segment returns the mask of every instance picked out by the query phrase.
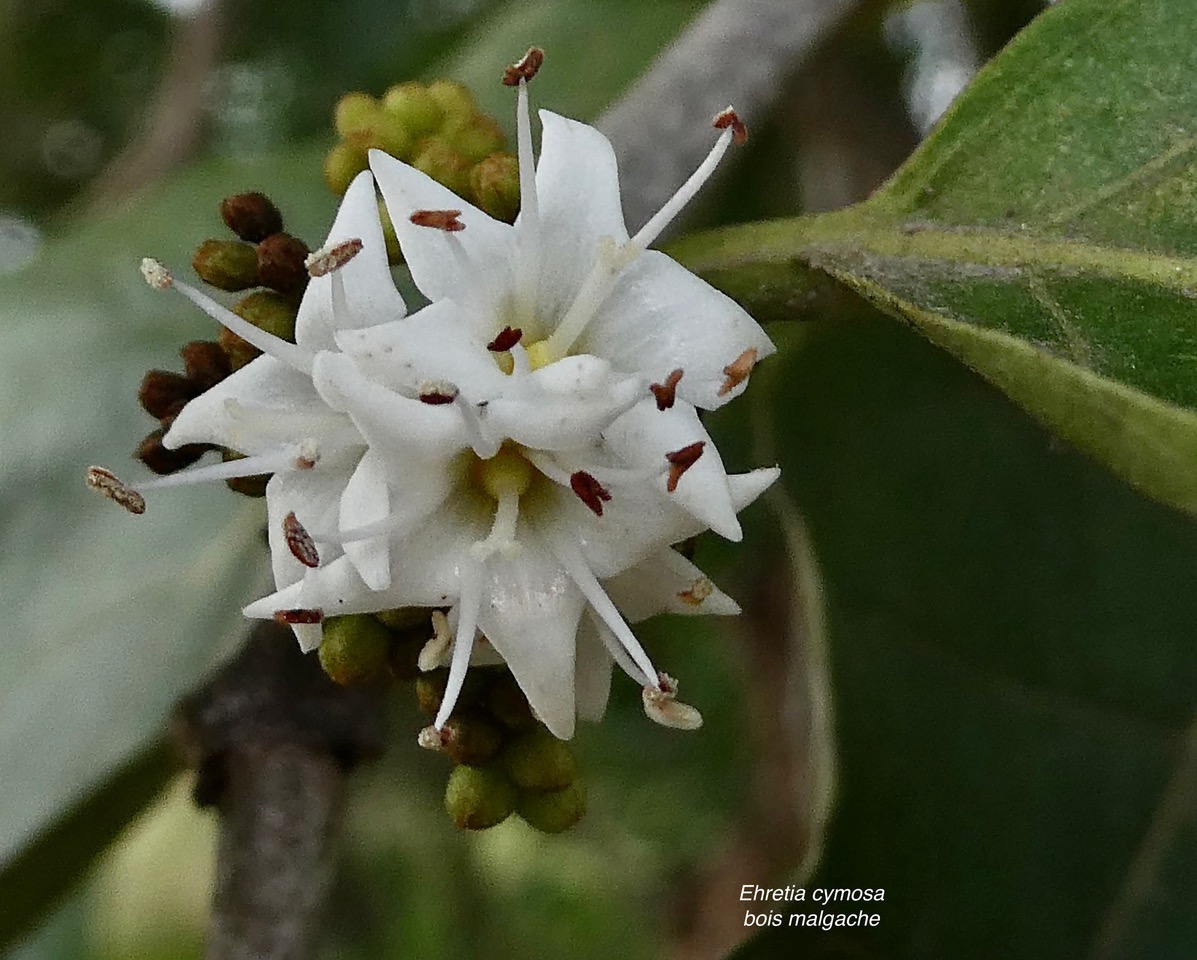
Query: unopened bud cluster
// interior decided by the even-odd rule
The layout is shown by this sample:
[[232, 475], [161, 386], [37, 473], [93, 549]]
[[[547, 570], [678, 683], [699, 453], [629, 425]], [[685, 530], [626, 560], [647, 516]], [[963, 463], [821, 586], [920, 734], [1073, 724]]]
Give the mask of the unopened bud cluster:
[[[331, 190], [342, 195], [354, 177], [368, 167], [368, 151], [375, 148], [408, 163], [499, 220], [512, 223], [519, 209], [519, 185], [517, 157], [505, 151], [505, 137], [496, 120], [481, 112], [468, 88], [448, 80], [429, 83], [407, 82], [392, 87], [380, 98], [359, 92], [347, 94], [335, 105], [334, 120], [339, 142], [328, 154], [323, 165], [326, 180]], [[383, 212], [389, 251], [399, 253], [393, 230]]]
[[[234, 312], [256, 326], [286, 340], [293, 341], [298, 306], [309, 277], [305, 262], [309, 250], [301, 240], [283, 231], [283, 218], [275, 205], [263, 194], [251, 192], [226, 198], [220, 205], [221, 218], [237, 239], [209, 239], [200, 244], [192, 259], [193, 268], [204, 282], [225, 292], [249, 292], [234, 306]], [[224, 327], [216, 341], [197, 341], [186, 344], [180, 352], [185, 366], [182, 374], [163, 370], [150, 370], [144, 377], [138, 394], [141, 405], [160, 425], [143, 440], [133, 455], [158, 475], [169, 474], [194, 464], [212, 446], [192, 443], [171, 451], [162, 446], [162, 438], [184, 405], [257, 357], [261, 351]], [[263, 497], [268, 476], [228, 479], [229, 488], [250, 496]], [[240, 458], [238, 451], [222, 450], [225, 461]]]
[[[440, 731], [428, 726], [420, 735], [421, 745], [444, 753], [455, 765], [448, 780], [445, 799], [447, 811], [458, 828], [476, 830], [491, 828], [516, 813], [533, 827], [547, 833], [559, 833], [578, 823], [585, 811], [585, 794], [569, 744], [553, 736], [536, 718], [510, 672], [504, 667], [471, 669], [453, 713]], [[440, 669], [420, 676], [416, 686], [419, 708], [432, 718], [439, 709], [447, 678], [447, 670]]]

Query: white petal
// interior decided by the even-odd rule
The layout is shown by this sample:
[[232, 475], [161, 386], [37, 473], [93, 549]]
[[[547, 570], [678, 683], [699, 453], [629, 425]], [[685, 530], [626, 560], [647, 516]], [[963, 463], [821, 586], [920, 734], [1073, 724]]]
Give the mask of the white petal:
[[572, 736], [575, 723], [575, 702], [574, 691], [576, 634], [584, 602], [578, 590], [548, 551], [526, 530], [520, 530], [521, 552], [517, 558], [495, 557], [488, 565], [489, 580], [485, 586], [480, 628], [507, 663], [533, 709], [554, 735], [565, 740]]
[[721, 397], [719, 393], [728, 378], [722, 371], [748, 349], [756, 349], [758, 360], [775, 352], [775, 347], [757, 323], [738, 304], [659, 251], [647, 251], [626, 269], [579, 341], [578, 348], [609, 359], [618, 370], [638, 371], [659, 383], [674, 369], [684, 370], [677, 390], [678, 396], [706, 410], [719, 407], [744, 390], [747, 379]]
[[[390, 513], [390, 497], [388, 491], [386, 465], [381, 456], [373, 450], [367, 450], [347, 484], [340, 499], [340, 525], [342, 530], [349, 530], [381, 520]], [[391, 575], [389, 559], [389, 545], [386, 537], [374, 537], [369, 539], [345, 543], [344, 548], [366, 585], [372, 590], [384, 590], [390, 586]]]
[[[328, 469], [322, 464], [310, 470], [274, 474], [267, 485], [268, 538], [276, 587], [282, 588], [302, 580], [309, 569], [296, 559], [287, 545], [283, 530], [284, 519], [288, 513], [293, 513], [306, 530], [331, 529], [335, 524], [342, 494], [351, 475], [350, 468]], [[329, 562], [339, 554], [340, 550], [328, 544], [317, 542], [316, 546], [322, 562]]]
[[[331, 412], [316, 392], [309, 377], [273, 357], [260, 356], [185, 405], [162, 441], [170, 450], [191, 443], [214, 443], [248, 455], [276, 449], [282, 441], [294, 441], [299, 437], [320, 440], [352, 428], [347, 419], [330, 417]], [[285, 426], [272, 424], [268, 418], [238, 416], [238, 406], [278, 411], [289, 415]], [[308, 426], [306, 431], [298, 432], [295, 419]]]
[[[603, 433], [609, 448], [628, 465], [652, 468], [667, 465], [665, 455], [697, 442], [704, 442], [702, 453], [680, 478], [675, 490], [667, 495], [710, 528], [729, 540], [740, 541], [742, 535], [730, 494], [726, 473], [717, 449], [690, 404], [681, 400], [665, 411], [658, 410], [654, 399], [645, 399], [619, 418]], [[665, 491], [666, 479], [663, 475], [657, 483]]]
[[387, 590], [375, 592], [368, 589], [349, 557], [345, 556], [309, 571], [302, 580], [246, 606], [245, 616], [269, 618], [279, 609], [322, 609], [327, 617], [413, 606], [426, 607], [447, 605], [456, 601], [461, 570], [471, 544], [486, 534], [486, 519], [458, 511], [453, 505], [446, 504], [416, 530], [392, 546], [391, 561], [392, 583]]
[[510, 379], [499, 369], [491, 352], [475, 336], [468, 322], [463, 321], [460, 309], [451, 299], [441, 299], [405, 319], [363, 330], [346, 331], [337, 336], [337, 344], [372, 379], [389, 386], [416, 390], [423, 381], [444, 380], [455, 385], [470, 402], [489, 400], [510, 384]]
[[737, 615], [740, 611], [738, 604], [715, 586], [698, 567], [674, 550], [667, 548], [653, 554], [640, 564], [604, 582], [604, 587], [629, 622], [635, 623], [661, 613], [672, 613], [686, 615]]
[[[498, 318], [504, 297], [511, 291], [515, 235], [512, 226], [495, 220], [422, 172], [377, 150], [371, 150], [370, 163], [382, 193], [413, 281], [430, 301], [453, 297], [468, 310], [471, 316]], [[461, 210], [459, 220], [466, 229], [453, 233], [412, 224], [409, 217], [417, 210]], [[480, 335], [491, 337], [502, 327], [500, 323], [494, 330], [479, 330]]]
[[604, 715], [610, 692], [612, 669], [612, 657], [600, 637], [594, 622], [590, 617], [582, 617], [579, 625], [575, 661], [575, 693], [578, 716], [582, 719], [594, 722], [601, 720]]
[[371, 446], [385, 456], [392, 467], [400, 468], [405, 459], [413, 456], [446, 460], [469, 445], [469, 437], [460, 413], [454, 405], [432, 405], [400, 395], [366, 378], [349, 357], [331, 352], [317, 354], [313, 371], [313, 382], [326, 403], [334, 409], [348, 414]]
[[728, 475], [728, 482], [733, 502], [737, 513], [753, 502], [773, 484], [780, 477], [780, 467], [763, 467], [743, 474]]
[[620, 243], [629, 239], [621, 209], [615, 153], [606, 137], [593, 127], [541, 109], [542, 141], [536, 176], [541, 236], [538, 299], [540, 314], [551, 330], [568, 308], [597, 261], [596, 251], [600, 238], [608, 236]]
[[574, 448], [597, 442], [601, 432], [636, 403], [647, 392], [638, 379], [614, 374], [605, 362], [590, 356], [569, 357], [513, 381], [505, 394], [490, 402], [485, 409], [483, 421], [490, 435], [508, 437], [526, 446], [540, 450], [558, 450]]
[[334, 278], [332, 274], [310, 279], [298, 311], [296, 323], [296, 342], [312, 351], [332, 348], [335, 330], [366, 327], [403, 317], [406, 312], [404, 301], [395, 287], [390, 270], [373, 181], [369, 172], [363, 171], [353, 181], [346, 192], [325, 245], [332, 245], [351, 239], [360, 239], [363, 244], [362, 250], [336, 273], [343, 285], [345, 313], [339, 316], [334, 316], [333, 295]]

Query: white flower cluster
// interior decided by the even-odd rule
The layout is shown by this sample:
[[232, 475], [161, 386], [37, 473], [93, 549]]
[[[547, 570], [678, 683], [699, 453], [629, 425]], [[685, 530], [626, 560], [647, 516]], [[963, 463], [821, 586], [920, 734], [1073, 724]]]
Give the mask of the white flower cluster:
[[[736, 514], [778, 478], [776, 467], [729, 476], [696, 410], [717, 408], [742, 392], [754, 363], [775, 349], [763, 331], [740, 307], [664, 254], [646, 249], [701, 186], [743, 127], [730, 109], [715, 119], [719, 137], [706, 161], [656, 216], [630, 237], [622, 217], [614, 153], [607, 139], [590, 126], [541, 110], [542, 150], [534, 164], [527, 87], [539, 59], [532, 55], [507, 72], [518, 93], [518, 145], [521, 209], [514, 226], [495, 221], [419, 171], [378, 151], [347, 191], [324, 249], [310, 259], [311, 280], [298, 313], [295, 343], [284, 342], [252, 326], [150, 260], [142, 266], [151, 285], [175, 288], [265, 353], [185, 406], [163, 441], [168, 448], [207, 442], [242, 452], [245, 459], [194, 468], [141, 485], [140, 491], [203, 480], [271, 473], [266, 495], [276, 592], [246, 607], [247, 615], [291, 622], [305, 651], [321, 643], [321, 618], [405, 607], [449, 608], [420, 660], [424, 669], [449, 662], [449, 682], [435, 727], [449, 717], [470, 661], [500, 656], [549, 730], [562, 739], [572, 735], [576, 716], [597, 719], [605, 709], [613, 660], [643, 687], [646, 712], [668, 726], [697, 727], [698, 712], [674, 699], [674, 681], [658, 672], [628, 625], [658, 613], [735, 614], [739, 607], [672, 546], [708, 528], [733, 541], [742, 538]], [[382, 193], [414, 282], [430, 303], [410, 316], [392, 280], [377, 209], [376, 184]], [[116, 499], [141, 496], [95, 467], [91, 481]]]

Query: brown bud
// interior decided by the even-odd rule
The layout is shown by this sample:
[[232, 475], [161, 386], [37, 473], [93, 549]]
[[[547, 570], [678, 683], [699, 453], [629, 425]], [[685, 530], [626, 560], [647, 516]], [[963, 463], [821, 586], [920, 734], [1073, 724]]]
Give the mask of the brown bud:
[[221, 217], [230, 230], [242, 240], [252, 243], [257, 243], [274, 233], [280, 232], [283, 228], [283, 221], [280, 211], [264, 194], [257, 192], [249, 192], [229, 197], [221, 201], [220, 208]]
[[257, 262], [258, 276], [261, 284], [282, 293], [293, 294], [301, 292], [305, 287], [309, 277], [305, 261], [310, 251], [302, 241], [288, 233], [278, 232], [267, 237], [257, 246]]
[[503, 746], [503, 733], [498, 726], [484, 717], [473, 713], [465, 715], [455, 715], [447, 720], [441, 731], [441, 748], [455, 763], [476, 766], [486, 764], [498, 755]]
[[[271, 475], [256, 475], [252, 476], [233, 478], [225, 480], [227, 486], [233, 491], [252, 498], [263, 498], [266, 494], [266, 487]], [[242, 454], [227, 449], [222, 451], [222, 461], [227, 462], [243, 458]]]
[[259, 264], [258, 254], [252, 245], [240, 241], [214, 240], [204, 241], [193, 256], [192, 265], [196, 272], [205, 282], [222, 290], [233, 292], [250, 288], [258, 284]]
[[503, 670], [498, 678], [488, 690], [485, 699], [485, 708], [489, 714], [511, 730], [521, 731], [530, 729], [536, 725], [537, 721], [525, 696], [509, 671]]
[[199, 391], [206, 391], [220, 382], [232, 372], [227, 354], [216, 341], [193, 341], [184, 345], [180, 351], [184, 366], [186, 376]]
[[205, 444], [188, 444], [173, 450], [163, 447], [162, 440], [167, 428], [159, 428], [148, 435], [139, 445], [133, 456], [153, 472], [160, 475], [170, 474], [193, 464], [206, 452], [214, 448]]
[[160, 420], [175, 417], [188, 401], [198, 395], [201, 390], [188, 378], [177, 373], [154, 369], [146, 373], [140, 386], [138, 394], [139, 401], [144, 410], [152, 416]]

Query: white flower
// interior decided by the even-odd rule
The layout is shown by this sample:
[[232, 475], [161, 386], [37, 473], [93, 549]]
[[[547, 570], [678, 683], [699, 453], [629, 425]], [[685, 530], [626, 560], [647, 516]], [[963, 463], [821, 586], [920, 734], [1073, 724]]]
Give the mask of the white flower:
[[376, 151], [370, 160], [415, 283], [431, 303], [408, 318], [391, 281], [369, 173], [360, 175], [346, 195], [328, 243], [361, 239], [360, 255], [331, 275], [313, 279], [302, 302], [294, 346], [254, 330], [191, 287], [173, 285], [267, 353], [187, 405], [163, 441], [169, 447], [207, 441], [247, 453], [250, 459], [194, 469], [142, 485], [141, 491], [195, 480], [272, 472], [267, 497], [276, 593], [246, 607], [248, 616], [284, 616], [307, 649], [318, 643], [319, 624], [297, 622], [409, 606], [450, 608], [448, 623], [421, 658], [425, 667], [450, 657], [450, 678], [436, 724], [439, 729], [452, 710], [471, 659], [494, 651], [507, 663], [541, 720], [560, 738], [572, 735], [576, 715], [597, 719], [606, 705], [612, 659], [645, 689], [645, 711], [659, 722], [691, 728], [701, 722], [696, 710], [673, 700], [675, 683], [657, 670], [627, 625], [660, 612], [734, 614], [739, 608], [671, 545], [709, 528], [732, 540], [742, 537], [736, 513], [777, 479], [775, 467], [729, 477], [695, 409], [717, 407], [742, 391], [754, 361], [774, 351], [770, 340], [741, 308], [663, 254], [646, 249], [709, 176], [740, 127], [729, 110], [712, 154], [662, 211], [631, 238], [623, 225], [613, 150], [592, 127], [542, 111], [542, 152], [534, 169], [525, 72], [517, 75], [521, 213], [514, 226], [497, 222], [415, 169]]

